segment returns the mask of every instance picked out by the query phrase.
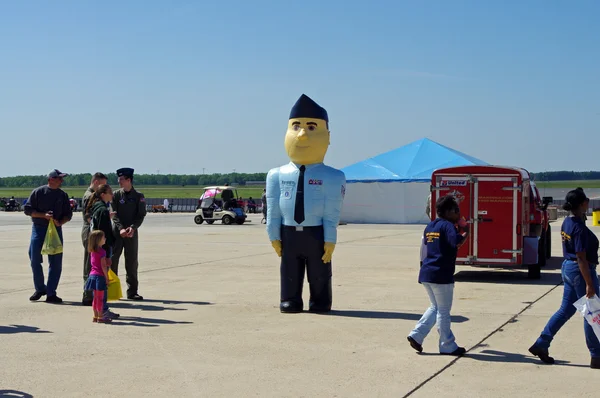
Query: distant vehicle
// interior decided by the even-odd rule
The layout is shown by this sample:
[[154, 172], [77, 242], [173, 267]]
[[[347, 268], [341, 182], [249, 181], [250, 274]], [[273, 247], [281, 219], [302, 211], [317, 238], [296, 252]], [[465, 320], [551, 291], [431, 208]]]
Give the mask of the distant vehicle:
[[7, 212], [20, 212], [22, 207], [22, 205], [12, 197], [10, 199], [2, 198], [0, 200], [0, 209], [1, 209]]
[[541, 268], [551, 256], [551, 232], [548, 205], [554, 201], [552, 197], [541, 197], [539, 191], [527, 170], [514, 167], [486, 166], [461, 166], [436, 170], [432, 175], [431, 196], [432, 219], [436, 218], [435, 203], [439, 198], [449, 194], [453, 195], [459, 204], [461, 215], [471, 227], [468, 240], [459, 250], [456, 264], [479, 266], [504, 266], [511, 267], [528, 266], [528, 278], [537, 279], [541, 278]]
[[194, 219], [195, 223], [199, 225], [206, 221], [208, 225], [220, 220], [222, 224], [229, 225], [233, 223], [241, 225], [247, 222], [247, 216], [242, 207], [240, 207], [236, 198], [238, 197], [236, 187], [226, 186], [212, 186], [210, 187], [205, 187], [201, 197], [199, 207], [196, 211]]

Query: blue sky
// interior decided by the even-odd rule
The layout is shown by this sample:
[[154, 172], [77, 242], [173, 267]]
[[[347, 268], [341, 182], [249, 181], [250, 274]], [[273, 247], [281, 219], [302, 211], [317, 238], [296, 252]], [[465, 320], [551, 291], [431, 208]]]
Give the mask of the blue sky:
[[600, 1], [372, 1], [308, 0], [300, 1], [115, 1], [87, 1], [63, 0], [59, 1], [0, 1], [0, 131], [2, 135], [0, 175], [43, 174], [55, 167], [67, 172], [112, 171], [125, 165], [141, 173], [180, 173], [264, 171], [287, 162], [283, 141], [290, 108], [304, 92], [329, 111], [332, 142], [325, 162], [339, 168], [425, 137], [495, 164], [522, 166], [532, 171], [598, 169], [600, 110]]

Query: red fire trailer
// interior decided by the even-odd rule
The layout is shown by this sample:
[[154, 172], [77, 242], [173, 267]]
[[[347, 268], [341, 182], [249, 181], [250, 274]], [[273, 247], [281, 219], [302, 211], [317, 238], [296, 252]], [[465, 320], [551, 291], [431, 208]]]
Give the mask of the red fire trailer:
[[436, 218], [435, 205], [438, 198], [449, 194], [454, 196], [459, 204], [462, 217], [469, 223], [470, 233], [467, 241], [458, 251], [457, 264], [480, 266], [506, 266], [511, 267], [528, 266], [528, 278], [540, 279], [542, 268], [551, 254], [551, 232], [547, 207], [554, 200], [550, 197], [542, 198], [528, 171], [523, 168], [491, 166], [462, 166], [435, 170], [432, 176], [432, 187], [431, 210], [432, 219]]

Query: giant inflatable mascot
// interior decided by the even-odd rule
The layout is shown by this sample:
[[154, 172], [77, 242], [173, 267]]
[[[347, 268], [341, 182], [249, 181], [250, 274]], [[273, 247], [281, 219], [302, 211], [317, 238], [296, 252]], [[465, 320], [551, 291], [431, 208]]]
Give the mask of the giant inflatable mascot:
[[303, 311], [302, 292], [306, 267], [310, 289], [309, 312], [327, 312], [331, 310], [332, 300], [332, 267], [331, 260], [337, 239], [337, 231], [345, 190], [346, 180], [343, 171], [327, 166], [323, 163], [330, 141], [329, 122], [326, 110], [303, 94], [292, 108], [285, 138], [285, 148], [291, 163], [269, 170], [266, 183], [267, 209], [267, 232], [272, 245], [281, 260], [280, 272], [281, 284], [281, 295], [280, 310], [284, 313], [298, 313]]

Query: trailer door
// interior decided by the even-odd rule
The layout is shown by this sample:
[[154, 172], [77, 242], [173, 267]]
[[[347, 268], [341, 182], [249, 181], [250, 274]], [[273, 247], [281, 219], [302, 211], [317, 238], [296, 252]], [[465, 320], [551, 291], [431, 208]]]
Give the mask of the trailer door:
[[517, 231], [518, 178], [510, 176], [482, 176], [474, 178], [474, 206], [475, 220], [473, 229], [474, 241], [473, 255], [478, 263], [513, 263], [517, 261], [518, 251]]
[[[469, 176], [461, 175], [444, 175], [440, 174], [435, 177], [435, 203], [440, 198], [447, 195], [452, 195], [456, 200], [460, 208], [461, 216], [465, 218], [472, 228], [474, 215], [473, 210], [473, 196], [474, 188], [472, 180]], [[457, 255], [457, 263], [467, 263], [472, 261], [474, 245], [474, 235], [469, 233], [468, 239], [459, 249]], [[432, 215], [436, 218], [435, 208], [432, 208]]]

